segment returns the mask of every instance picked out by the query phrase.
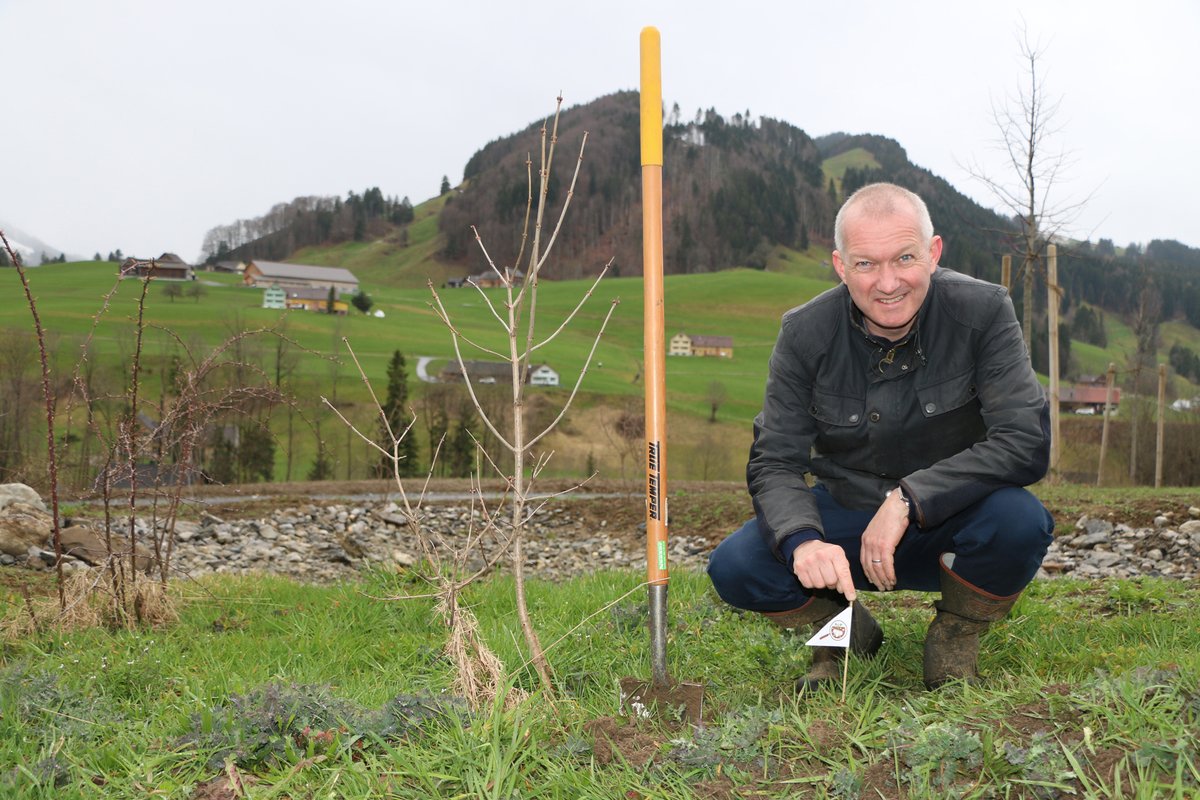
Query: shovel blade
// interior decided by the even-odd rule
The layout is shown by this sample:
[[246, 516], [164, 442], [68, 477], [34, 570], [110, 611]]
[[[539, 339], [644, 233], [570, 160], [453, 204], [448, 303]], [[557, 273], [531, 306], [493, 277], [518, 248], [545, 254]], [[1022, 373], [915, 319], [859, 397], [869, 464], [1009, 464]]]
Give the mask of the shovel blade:
[[658, 716], [674, 721], [686, 721], [697, 728], [702, 724], [704, 694], [704, 684], [689, 682], [674, 682], [662, 683], [630, 677], [620, 678], [620, 705], [622, 713], [644, 719]]

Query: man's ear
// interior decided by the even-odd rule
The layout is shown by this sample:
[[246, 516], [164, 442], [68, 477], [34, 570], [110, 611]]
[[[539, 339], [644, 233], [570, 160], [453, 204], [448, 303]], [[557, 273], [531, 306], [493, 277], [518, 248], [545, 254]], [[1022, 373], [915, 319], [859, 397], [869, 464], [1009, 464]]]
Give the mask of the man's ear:
[[840, 279], [844, 282], [845, 280], [844, 274], [845, 270], [845, 266], [840, 255], [840, 251], [834, 250], [832, 253], [832, 259], [835, 270]]
[[943, 239], [938, 235], [934, 235], [931, 240], [929, 253], [931, 262], [934, 268], [936, 268], [943, 250]]

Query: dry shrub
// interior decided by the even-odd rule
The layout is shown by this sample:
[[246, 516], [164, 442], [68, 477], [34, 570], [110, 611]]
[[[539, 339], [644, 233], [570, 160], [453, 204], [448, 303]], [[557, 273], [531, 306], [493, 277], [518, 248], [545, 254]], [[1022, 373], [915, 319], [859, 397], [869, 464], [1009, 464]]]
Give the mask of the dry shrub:
[[58, 597], [27, 598], [24, 606], [11, 606], [0, 620], [0, 638], [11, 641], [48, 629], [63, 632], [82, 630], [98, 627], [121, 627], [135, 621], [144, 625], [157, 626], [175, 622], [178, 618], [177, 598], [159, 581], [139, 572], [127, 585], [135, 613], [122, 619], [116, 617], [107, 573], [100, 568], [78, 570], [67, 577], [63, 586], [66, 607], [60, 609]]
[[[492, 706], [504, 687], [504, 665], [496, 654], [488, 648], [479, 635], [477, 618], [469, 608], [459, 605], [455, 599], [442, 597], [436, 609], [446, 622], [449, 632], [444, 651], [454, 666], [454, 682], [452, 688], [454, 695], [465, 698], [473, 710]], [[524, 701], [527, 693], [515, 687], [509, 687], [504, 697], [504, 707], [509, 710]]]

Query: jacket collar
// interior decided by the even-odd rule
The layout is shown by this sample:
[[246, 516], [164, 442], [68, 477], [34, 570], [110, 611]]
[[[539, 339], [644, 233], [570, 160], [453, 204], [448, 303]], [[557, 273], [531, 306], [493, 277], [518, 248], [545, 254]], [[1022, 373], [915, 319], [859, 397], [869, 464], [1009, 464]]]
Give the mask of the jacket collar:
[[918, 366], [926, 364], [926, 357], [920, 341], [920, 323], [931, 300], [934, 289], [931, 281], [930, 290], [907, 334], [899, 340], [894, 342], [870, 333], [866, 326], [861, 310], [852, 302], [848, 290], [845, 294], [851, 326], [862, 335], [864, 341], [872, 351], [871, 358], [871, 375], [877, 378], [897, 377], [910, 373]]

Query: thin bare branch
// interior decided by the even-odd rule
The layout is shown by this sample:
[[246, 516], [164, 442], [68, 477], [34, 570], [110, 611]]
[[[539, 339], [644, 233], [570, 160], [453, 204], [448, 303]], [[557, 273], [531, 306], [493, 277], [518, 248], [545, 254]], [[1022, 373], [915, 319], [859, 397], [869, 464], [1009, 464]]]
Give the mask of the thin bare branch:
[[503, 272], [498, 269], [494, 261], [487, 250], [479, 233], [475, 225], [471, 226], [476, 241], [482, 252], [488, 265], [497, 275], [506, 284], [510, 282]]
[[459, 337], [453, 335], [451, 339], [454, 349], [456, 359], [461, 371], [471, 399], [484, 423], [501, 444], [511, 451], [514, 447], [499, 431], [485, 412], [477, 396], [463, 359], [459, 342]]
[[600, 340], [614, 311], [619, 304], [619, 299], [614, 299], [597, 335], [594, 340], [584, 365], [568, 399], [562, 410], [546, 428], [527, 443], [526, 447], [530, 447], [553, 430], [571, 406], [594, 355]]
[[428, 285], [437, 305], [431, 305], [435, 313], [455, 338], [461, 339], [474, 348], [503, 360], [507, 360], [507, 356], [479, 344], [468, 337], [459, 329], [455, 326], [444, 306], [439, 295], [429, 281]]
[[554, 229], [549, 240], [546, 245], [543, 255], [537, 266], [539, 270], [545, 262], [553, 248], [558, 235], [561, 230], [567, 211], [574, 195], [578, 177], [584, 158], [584, 153], [589, 133], [584, 131], [571, 183]]
[[329, 399], [322, 395], [320, 399], [349, 429], [361, 439], [381, 454], [386, 457], [390, 455], [388, 450], [363, 433], [341, 413], [333, 403]]
[[537, 350], [553, 341], [574, 318], [594, 292], [616, 259], [611, 259], [604, 266], [595, 280], [582, 297], [577, 305], [567, 316], [557, 329], [544, 340], [534, 345], [522, 357], [527, 357], [533, 351]]
[[[650, 585], [649, 581], [643, 581], [623, 594], [585, 617], [561, 636], [543, 648], [543, 653], [553, 648], [565, 640], [581, 627], [594, 617], [606, 611], [636, 592]], [[535, 662], [533, 658], [527, 660], [517, 667], [517, 671], [523, 670]]]

